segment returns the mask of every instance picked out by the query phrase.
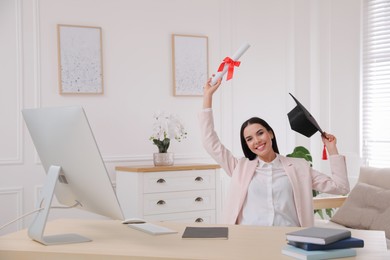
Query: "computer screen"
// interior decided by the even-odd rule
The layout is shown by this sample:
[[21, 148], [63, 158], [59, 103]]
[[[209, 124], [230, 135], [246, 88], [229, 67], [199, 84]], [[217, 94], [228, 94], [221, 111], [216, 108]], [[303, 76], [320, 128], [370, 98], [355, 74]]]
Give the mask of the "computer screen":
[[[123, 219], [123, 214], [112, 184], [85, 113], [83, 107], [73, 106], [66, 107], [53, 107], [30, 109], [23, 109], [22, 114], [44, 169], [46, 173], [59, 171], [54, 181], [49, 179], [45, 185], [42, 198], [41, 205], [51, 204], [51, 199], [47, 193], [53, 191], [59, 203], [70, 207], [76, 204], [78, 208], [114, 219]], [[38, 225], [46, 225], [47, 215], [37, 222], [45, 222]], [[40, 240], [33, 237], [33, 239], [45, 244], [46, 242]]]

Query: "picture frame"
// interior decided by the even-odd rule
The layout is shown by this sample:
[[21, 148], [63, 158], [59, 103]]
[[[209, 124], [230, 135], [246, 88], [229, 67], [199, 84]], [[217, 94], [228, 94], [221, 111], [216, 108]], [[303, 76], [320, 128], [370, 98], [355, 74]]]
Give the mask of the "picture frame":
[[173, 77], [173, 96], [203, 96], [203, 86], [208, 78], [209, 65], [208, 56], [208, 37], [204, 36], [173, 34], [172, 35], [172, 55]]
[[57, 24], [58, 48], [58, 54], [59, 86], [59, 90], [60, 94], [104, 94], [103, 81], [102, 39], [102, 31], [101, 27], [96, 27], [75, 25], [71, 25]]

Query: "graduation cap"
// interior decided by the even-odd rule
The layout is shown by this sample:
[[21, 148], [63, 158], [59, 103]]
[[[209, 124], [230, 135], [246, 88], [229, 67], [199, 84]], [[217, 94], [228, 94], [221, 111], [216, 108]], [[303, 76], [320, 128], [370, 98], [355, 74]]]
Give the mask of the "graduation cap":
[[[310, 113], [291, 93], [289, 93], [296, 103], [297, 105], [295, 108], [288, 113], [289, 122], [290, 122], [291, 129], [307, 137], [310, 137], [318, 131], [323, 135], [324, 135], [324, 133], [313, 116]], [[324, 145], [323, 155], [323, 159], [326, 159], [326, 150]]]

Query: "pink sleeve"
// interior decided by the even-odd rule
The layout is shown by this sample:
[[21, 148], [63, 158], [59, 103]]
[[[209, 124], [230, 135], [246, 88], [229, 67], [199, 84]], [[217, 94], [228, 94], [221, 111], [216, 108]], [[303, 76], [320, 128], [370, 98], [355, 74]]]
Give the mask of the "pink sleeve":
[[199, 118], [201, 130], [201, 135], [203, 146], [209, 154], [226, 172], [230, 176], [231, 176], [237, 164], [237, 159], [232, 154], [220, 141], [219, 137], [215, 131], [214, 126], [213, 113], [211, 109], [207, 109], [200, 111]]

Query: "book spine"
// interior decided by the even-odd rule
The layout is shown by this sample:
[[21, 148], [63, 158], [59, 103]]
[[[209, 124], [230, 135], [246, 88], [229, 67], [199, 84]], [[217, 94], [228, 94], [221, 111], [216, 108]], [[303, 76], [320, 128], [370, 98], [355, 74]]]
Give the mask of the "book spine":
[[288, 241], [288, 244], [305, 250], [307, 251], [320, 250], [342, 249], [347, 248], [360, 248], [364, 247], [364, 241], [355, 239], [356, 240], [348, 241], [340, 241], [326, 245], [320, 245], [309, 243], [305, 243], [292, 241]]

